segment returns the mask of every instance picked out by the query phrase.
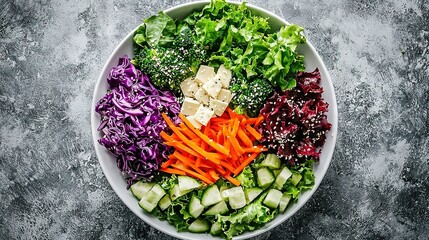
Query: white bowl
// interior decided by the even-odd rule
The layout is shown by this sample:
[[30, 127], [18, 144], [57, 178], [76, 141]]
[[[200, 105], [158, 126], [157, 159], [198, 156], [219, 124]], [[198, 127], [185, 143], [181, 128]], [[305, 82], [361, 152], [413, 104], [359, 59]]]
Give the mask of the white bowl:
[[[117, 167], [115, 157], [107, 150], [96, 141], [103, 136], [97, 130], [100, 120], [100, 116], [94, 111], [96, 103], [104, 96], [109, 88], [106, 80], [111, 68], [117, 65], [119, 57], [126, 55], [132, 57], [132, 43], [133, 29], [121, 42], [113, 52], [105, 64], [101, 72], [95, 87], [91, 109], [91, 123], [94, 145], [96, 153], [103, 171], [112, 188], [129, 209], [144, 221], [153, 227], [165, 233], [177, 238], [186, 239], [217, 239], [208, 234], [197, 234], [186, 232], [177, 232], [174, 226], [170, 225], [167, 221], [161, 221], [154, 216], [146, 213], [139, 207], [138, 202], [127, 188], [125, 178], [121, 172]], [[337, 105], [332, 82], [324, 63], [314, 48], [308, 40], [307, 43], [298, 48], [299, 53], [305, 55], [305, 65], [307, 71], [313, 71], [316, 67], [319, 68], [321, 75], [321, 84], [324, 89], [323, 97], [329, 104], [328, 121], [333, 125], [327, 136], [326, 142], [322, 150], [319, 163], [315, 164], [315, 174], [316, 180], [315, 185], [312, 190], [303, 193], [299, 198], [298, 202], [290, 206], [284, 214], [280, 214], [272, 221], [267, 224], [261, 229], [245, 233], [234, 238], [235, 239], [244, 239], [256, 236], [265, 232], [275, 227], [285, 221], [298, 211], [309, 199], [314, 193], [320, 184], [330, 164], [335, 145], [337, 133]], [[180, 5], [169, 9], [164, 12], [175, 19], [180, 19], [191, 13], [192, 11], [202, 9], [209, 1], [200, 1]], [[277, 29], [284, 25], [288, 24], [288, 22], [276, 15], [268, 11], [247, 3], [247, 7], [259, 16], [269, 17], [269, 21], [273, 29]], [[230, 2], [234, 4], [238, 3]]]

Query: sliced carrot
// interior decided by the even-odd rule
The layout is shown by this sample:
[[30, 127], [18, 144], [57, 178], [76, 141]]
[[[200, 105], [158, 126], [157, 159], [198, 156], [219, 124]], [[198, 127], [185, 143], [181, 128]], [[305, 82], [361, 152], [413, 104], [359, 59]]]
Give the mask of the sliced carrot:
[[240, 186], [240, 182], [236, 179], [228, 175], [224, 175], [226, 176], [222, 176], [236, 186]]
[[239, 127], [239, 123], [238, 119], [234, 119], [234, 121], [232, 127], [231, 136], [235, 137], [238, 131]]
[[161, 168], [160, 171], [172, 174], [182, 175], [186, 175], [186, 173], [185, 172], [178, 169], [168, 168]]
[[254, 153], [252, 154], [243, 161], [240, 166], [233, 171], [234, 175], [236, 176], [248, 165], [260, 154], [258, 153]]
[[214, 178], [214, 181], [217, 181], [219, 178], [218, 174], [215, 174], [217, 173], [213, 170], [210, 170], [209, 173], [213, 180]]
[[256, 140], [260, 140], [262, 137], [254, 128], [249, 125], [246, 125], [246, 129], [250, 134], [256, 138]]
[[208, 178], [207, 177], [193, 171], [185, 168], [183, 166], [176, 164], [172, 164], [172, 166], [178, 169], [183, 171], [184, 172], [188, 175], [189, 174], [191, 176], [201, 180], [206, 183], [208, 184], [212, 184], [213, 182]]
[[233, 147], [237, 154], [237, 156], [241, 156], [244, 152], [243, 148], [240, 145], [237, 140], [234, 136], [230, 136], [231, 146]]
[[177, 161], [176, 160], [175, 158], [171, 158], [169, 159], [162, 164], [161, 167], [162, 168], [166, 168]]
[[237, 133], [239, 138], [243, 143], [246, 147], [252, 147], [253, 145], [252, 141], [250, 140], [244, 130], [240, 128]]
[[262, 115], [258, 117], [257, 120], [254, 125], [256, 127], [258, 127], [260, 123], [264, 120], [264, 118]]
[[[228, 151], [221, 145], [213, 141], [213, 139], [211, 139], [202, 133], [192, 125], [184, 115], [180, 114], [179, 115], [179, 116], [186, 125], [197, 135], [204, 141], [209, 145], [215, 149], [219, 152], [227, 156], [229, 156], [230, 155]], [[165, 114], [164, 115], [167, 117]]]

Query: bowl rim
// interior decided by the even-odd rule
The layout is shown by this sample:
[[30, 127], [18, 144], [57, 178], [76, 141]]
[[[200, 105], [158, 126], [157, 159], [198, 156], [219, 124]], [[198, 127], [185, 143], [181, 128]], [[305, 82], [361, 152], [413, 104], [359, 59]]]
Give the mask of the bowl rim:
[[[240, 235], [233, 237], [233, 239], [249, 238], [254, 237], [271, 230], [284, 222], [291, 217], [307, 203], [311, 198], [322, 182], [331, 163], [336, 144], [338, 125], [338, 117], [337, 102], [333, 84], [328, 71], [322, 59], [311, 42], [307, 39], [306, 44], [315, 55], [317, 61], [321, 63], [321, 65], [317, 67], [326, 74], [324, 80], [332, 90], [332, 102], [329, 102], [331, 114], [333, 116], [331, 120], [332, 127], [328, 134], [331, 134], [332, 138], [332, 146], [327, 153], [327, 162], [320, 171], [321, 176], [310, 191], [307, 198], [300, 202], [298, 206], [294, 209], [280, 221], [276, 222], [270, 222], [265, 225], [266, 227], [252, 231], [246, 232], [246, 236]], [[157, 225], [155, 222], [141, 218], [138, 213], [131, 207], [125, 197], [118, 193], [112, 179], [106, 173], [108, 170], [99, 156], [101, 156], [98, 140], [99, 135], [97, 117], [94, 109], [99, 99], [97, 99], [97, 93], [100, 86], [106, 77], [103, 73], [108, 72], [109, 63], [120, 50], [122, 46], [126, 43], [138, 28], [138, 26], [124, 37], [109, 56], [101, 70], [94, 89], [91, 104], [91, 129], [94, 147], [98, 161], [105, 177], [116, 194], [127, 207], [130, 210], [142, 220], [152, 227], [168, 235], [181, 239], [186, 239], [181, 232], [170, 232]], [[282, 25], [287, 25], [291, 23], [276, 14], [263, 8], [247, 3], [246, 2], [246, 7], [259, 12], [263, 13]], [[194, 5], [199, 5], [205, 3], [209, 4], [210, 0], [200, 0], [177, 5], [162, 11], [167, 14], [183, 7], [190, 7]], [[226, 2], [237, 5], [242, 4], [241, 2], [227, 0]]]

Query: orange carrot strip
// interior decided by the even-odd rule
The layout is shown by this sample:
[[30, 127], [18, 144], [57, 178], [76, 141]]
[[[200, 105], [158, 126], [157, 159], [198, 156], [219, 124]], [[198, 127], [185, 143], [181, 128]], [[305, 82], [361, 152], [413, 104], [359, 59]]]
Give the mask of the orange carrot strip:
[[186, 152], [197, 157], [200, 157], [201, 155], [183, 144], [182, 143], [172, 139], [171, 137], [164, 132], [162, 131], [160, 134], [161, 137], [166, 141], [168, 142], [164, 143], [169, 146], [172, 146], [176, 148]]
[[[168, 117], [165, 113], [162, 113], [162, 115], [164, 119], [172, 131], [177, 134], [182, 141], [188, 146], [197, 152], [201, 155], [205, 157], [209, 160], [215, 162], [213, 163], [219, 164], [219, 160], [215, 158], [212, 157], [212, 155], [208, 154], [208, 152], [204, 150], [184, 136], [180, 131]], [[184, 118], [187, 120], [184, 116], [183, 118]]]
[[180, 165], [176, 164], [172, 164], [172, 166], [180, 170], [184, 171], [187, 175], [189, 174], [191, 176], [201, 180], [206, 183], [208, 184], [212, 184], [213, 182], [209, 179], [206, 177], [202, 175], [192, 171], [192, 170], [187, 169]]
[[210, 179], [211, 179], [211, 175], [207, 174], [204, 172], [199, 168], [189, 161], [188, 162], [185, 156], [180, 156], [182, 157], [177, 156], [179, 160], [180, 160], [182, 164], [188, 167], [190, 167], [199, 174], [202, 174], [200, 175], [205, 176], [209, 178]]
[[195, 165], [198, 167], [202, 166], [201, 165], [201, 162], [202, 158], [197, 158]]
[[238, 141], [234, 136], [230, 136], [230, 139], [232, 147], [233, 147], [237, 154], [237, 156], [241, 156], [244, 152], [243, 148], [242, 148], [238, 142]]
[[233, 171], [234, 175], [236, 176], [248, 165], [260, 154], [258, 153], [254, 153], [252, 154], [243, 161], [240, 166]]
[[260, 123], [264, 120], [264, 118], [262, 115], [258, 117], [257, 120], [254, 125], [256, 127], [258, 127]]
[[254, 128], [249, 125], [246, 125], [246, 130], [253, 136], [258, 140], [260, 140], [262, 137]]
[[172, 174], [182, 175], [186, 175], [186, 173], [185, 172], [178, 169], [166, 168], [161, 168], [160, 171]]
[[247, 119], [246, 123], [251, 125], [255, 124], [258, 120], [258, 118], [250, 118], [248, 119]]
[[235, 137], [238, 131], [239, 127], [239, 123], [238, 119], [234, 119], [232, 130], [231, 134], [234, 138]]
[[253, 145], [252, 141], [249, 138], [243, 129], [240, 128], [238, 131], [238, 135], [239, 139], [243, 142], [244, 146], [248, 147], [252, 147]]
[[[199, 137], [209, 145], [219, 152], [227, 156], [231, 156], [230, 155], [227, 149], [223, 146], [215, 142], [207, 136], [205, 135], [200, 131], [194, 127], [193, 126], [186, 117], [183, 116], [185, 115], [179, 114], [179, 116], [186, 125]], [[165, 113], [164, 115], [166, 116]]]
[[228, 175], [224, 175], [226, 176], [222, 176], [236, 186], [240, 186], [240, 182], [234, 178]]
[[259, 145], [258, 146], [254, 146], [249, 148], [244, 148], [243, 150], [247, 153], [258, 153], [263, 152], [268, 150], [269, 149], [262, 147], [264, 146]]
[[174, 163], [176, 160], [175, 158], [171, 158], [169, 159], [162, 164], [161, 167], [162, 168], [166, 168], [170, 165]]
[[220, 165], [224, 167], [230, 171], [232, 172], [236, 169], [235, 168], [225, 161], [221, 161]]
[[209, 172], [210, 176], [215, 180], [213, 181], [217, 181], [219, 178], [218, 174], [215, 174], [217, 173], [213, 170], [210, 170]]

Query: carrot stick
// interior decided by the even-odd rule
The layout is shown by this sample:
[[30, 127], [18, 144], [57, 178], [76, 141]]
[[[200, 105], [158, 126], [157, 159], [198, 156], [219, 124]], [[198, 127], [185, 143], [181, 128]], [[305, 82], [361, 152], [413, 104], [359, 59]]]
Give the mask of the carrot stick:
[[230, 138], [231, 144], [235, 151], [236, 151], [237, 155], [238, 156], [242, 155], [244, 152], [243, 148], [240, 145], [237, 140], [234, 136], [230, 136]]
[[231, 134], [234, 138], [235, 137], [238, 131], [239, 127], [239, 123], [238, 119], [234, 119], [232, 130]]
[[186, 175], [186, 173], [185, 172], [178, 169], [166, 168], [161, 168], [160, 171], [172, 174], [182, 175]]
[[180, 165], [176, 164], [174, 164], [170, 165], [178, 169], [183, 171], [184, 172], [188, 175], [189, 174], [191, 176], [201, 180], [208, 184], [212, 184], [213, 182], [209, 179], [206, 177], [202, 175], [192, 171], [192, 170], [187, 169]]
[[221, 161], [220, 165], [224, 167], [230, 171], [232, 172], [236, 169], [228, 163], [224, 161]]
[[254, 128], [249, 125], [246, 125], [246, 130], [253, 136], [258, 140], [260, 140], [262, 137]]
[[234, 175], [236, 176], [248, 165], [260, 154], [258, 153], [254, 153], [252, 154], [243, 161], [240, 166], [233, 171]]
[[252, 147], [253, 145], [252, 141], [248, 138], [247, 134], [245, 133], [243, 129], [240, 128], [238, 131], [238, 136], [239, 138], [243, 143], [246, 147]]
[[[225, 147], [213, 141], [213, 139], [211, 139], [202, 133], [192, 125], [184, 115], [180, 114], [179, 115], [179, 116], [186, 125], [199, 137], [209, 145], [219, 152], [227, 156], [230, 156], [229, 152], [225, 148]], [[164, 115], [167, 117], [165, 114]]]
[[222, 176], [236, 186], [240, 186], [240, 182], [234, 178], [228, 175], [224, 175], [226, 176]]
[[209, 172], [210, 176], [215, 180], [213, 181], [216, 181], [220, 178], [219, 177], [214, 170], [210, 170]]
[[257, 120], [254, 125], [256, 127], [258, 127], [260, 123], [264, 120], [264, 118], [262, 115], [258, 117]]
[[[178, 136], [184, 143], [197, 152], [201, 155], [205, 157], [209, 160], [215, 162], [213, 163], [219, 164], [219, 160], [211, 157], [211, 155], [209, 155], [207, 151], [204, 150], [184, 136], [180, 131], [173, 123], [164, 112], [162, 115], [164, 119], [172, 131], [178, 135]], [[183, 118], [187, 120], [184, 116]]]
[[176, 161], [176, 160], [175, 158], [171, 158], [169, 159], [162, 164], [161, 167], [162, 168], [166, 168]]
[[179, 149], [197, 157], [201, 157], [201, 155], [183, 144], [182, 143], [175, 140], [171, 139], [172, 138], [165, 133], [166, 132], [161, 132], [160, 135], [163, 139], [167, 141], [166, 145], [176, 147], [174, 148]]

